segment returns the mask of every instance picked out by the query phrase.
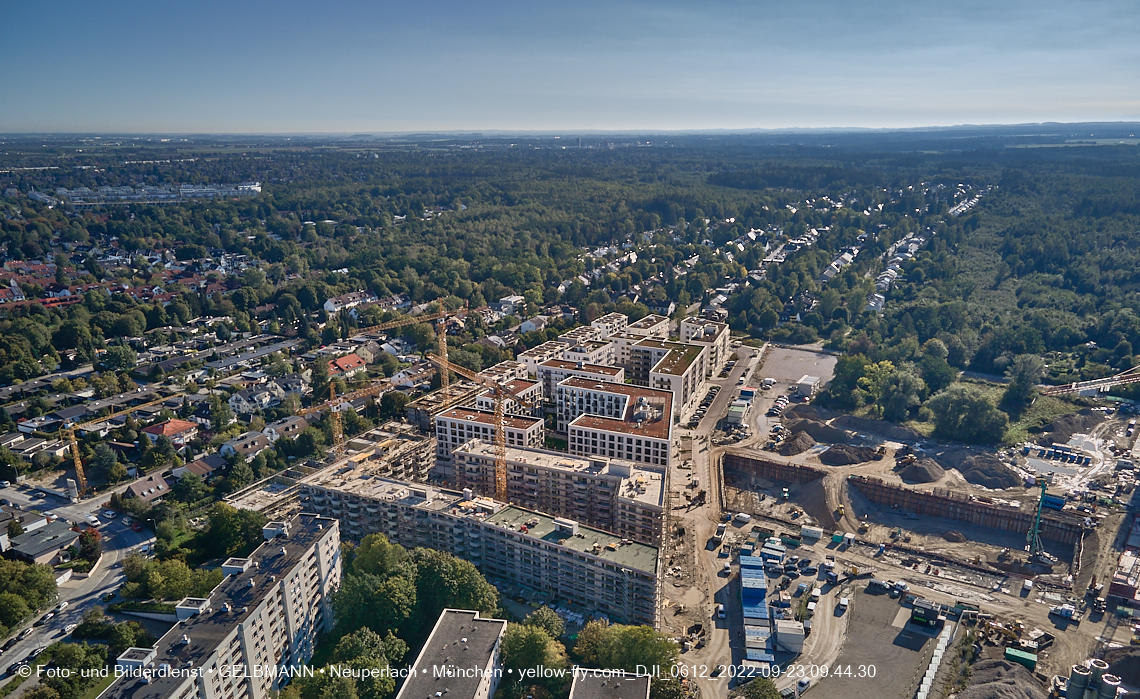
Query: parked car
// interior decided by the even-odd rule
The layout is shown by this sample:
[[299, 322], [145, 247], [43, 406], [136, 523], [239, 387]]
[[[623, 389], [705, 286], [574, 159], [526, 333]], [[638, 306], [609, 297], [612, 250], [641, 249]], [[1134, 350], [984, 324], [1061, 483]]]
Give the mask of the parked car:
[[11, 486], [11, 485], [10, 481], [4, 480], [0, 480], [0, 488], [7, 488]]
[[140, 523], [136, 521], [132, 521], [129, 525], [132, 531], [138, 532], [142, 531], [142, 527]]
[[725, 608], [723, 604], [717, 603], [716, 610], [717, 618], [724, 619], [726, 615]]
[[62, 601], [57, 607], [57, 611], [61, 611], [70, 605], [68, 601]]
[[116, 512], [112, 510], [108, 509], [103, 511], [103, 516], [109, 519], [113, 519], [118, 516]]

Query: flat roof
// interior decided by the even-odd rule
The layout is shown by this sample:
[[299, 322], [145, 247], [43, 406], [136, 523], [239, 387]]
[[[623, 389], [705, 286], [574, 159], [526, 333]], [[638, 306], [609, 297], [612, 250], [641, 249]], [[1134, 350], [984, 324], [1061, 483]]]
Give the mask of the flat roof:
[[[454, 699], [475, 699], [485, 679], [481, 672], [488, 667], [507, 624], [506, 620], [481, 618], [478, 611], [444, 609], [440, 616], [412, 667], [429, 670], [412, 674], [405, 682], [397, 695], [397, 699], [434, 699], [439, 695]], [[461, 671], [449, 672], [445, 667]]]
[[[265, 542], [248, 557], [257, 563], [238, 575], [227, 576], [210, 594], [210, 611], [193, 616], [184, 622], [177, 624], [156, 643], [154, 665], [168, 664], [176, 668], [199, 667], [214, 653], [219, 643], [250, 615], [261, 599], [275, 588], [270, 576], [282, 581], [286, 574], [301, 563], [309, 548], [338, 524], [337, 520], [310, 514], [298, 514], [290, 522], [289, 535]], [[143, 684], [137, 677], [126, 675], [117, 680], [100, 695], [100, 699], [166, 699], [188, 678], [155, 676], [151, 682]], [[230, 603], [231, 611], [224, 611], [224, 603]], [[182, 643], [184, 633], [189, 639], [189, 643]]]
[[668, 318], [654, 314], [650, 314], [637, 321], [633, 322], [628, 325], [628, 328], [644, 330], [650, 329], [663, 322], [668, 322]]
[[679, 348], [672, 348], [668, 354], [651, 370], [655, 372], [674, 375], [683, 375], [693, 364], [704, 350], [704, 347], [685, 345], [683, 349]]
[[576, 370], [595, 374], [611, 376], [616, 376], [622, 373], [623, 368], [586, 363], [582, 363], [579, 368], [578, 362], [566, 360], [550, 360], [538, 365], [542, 367], [567, 370]]
[[[496, 422], [494, 413], [475, 410], [471, 408], [454, 407], [437, 414], [436, 419], [460, 420], [495, 426]], [[505, 414], [504, 419], [506, 426], [525, 431], [531, 429], [537, 424], [543, 424], [543, 420], [539, 418], [527, 418]]]
[[[579, 536], [574, 536], [556, 526], [554, 517], [509, 505], [485, 519], [486, 523], [503, 528], [508, 528], [525, 537], [563, 546], [568, 549], [599, 558], [623, 567], [635, 569], [655, 576], [657, 572], [658, 547], [635, 542], [623, 543], [621, 537], [577, 523]], [[527, 528], [526, 532], [519, 531], [524, 524]]]
[[566, 348], [566, 344], [551, 340], [519, 353], [518, 357], [524, 357], [533, 358], [549, 356], [553, 354], [561, 354]]
[[[662, 439], [668, 439], [670, 422], [672, 418], [672, 392], [619, 383], [609, 383], [578, 377], [570, 377], [557, 384], [568, 388], [592, 390], [627, 396], [623, 419], [612, 418], [583, 414], [572, 421], [570, 425], [641, 435]], [[637, 398], [646, 397], [651, 404], [662, 407], [663, 416], [659, 419], [636, 423], [633, 418], [637, 410]]]
[[[538, 449], [531, 449], [506, 446], [506, 458], [508, 462], [522, 463], [556, 471], [599, 476], [621, 477], [618, 495], [623, 498], [657, 506], [664, 506], [664, 480], [662, 471], [653, 471], [636, 462], [597, 456], [589, 457]], [[492, 459], [496, 458], [494, 444], [475, 439], [455, 451], [469, 453]]]

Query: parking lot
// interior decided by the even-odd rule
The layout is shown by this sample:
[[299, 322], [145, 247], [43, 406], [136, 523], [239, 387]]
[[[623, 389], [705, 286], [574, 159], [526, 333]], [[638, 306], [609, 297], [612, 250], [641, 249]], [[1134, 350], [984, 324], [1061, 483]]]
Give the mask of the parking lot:
[[930, 629], [908, 622], [912, 610], [887, 594], [869, 594], [864, 583], [853, 596], [848, 615], [847, 639], [829, 670], [831, 676], [836, 668], [841, 668], [843, 674], [813, 680], [809, 696], [813, 699], [846, 699], [853, 696], [897, 697], [913, 695], [933, 653], [940, 628]]

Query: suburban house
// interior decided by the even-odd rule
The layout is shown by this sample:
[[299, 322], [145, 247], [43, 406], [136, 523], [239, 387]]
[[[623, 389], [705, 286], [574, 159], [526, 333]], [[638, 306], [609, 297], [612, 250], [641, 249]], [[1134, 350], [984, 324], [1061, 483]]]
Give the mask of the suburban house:
[[291, 416], [276, 421], [269, 424], [262, 430], [262, 434], [266, 436], [272, 444], [282, 437], [286, 437], [294, 439], [310, 424], [305, 418], [297, 416]]
[[285, 397], [285, 391], [275, 382], [269, 382], [250, 388], [244, 389], [230, 396], [228, 403], [231, 410], [236, 414], [249, 414], [278, 406]]
[[525, 310], [526, 305], [526, 301], [524, 297], [519, 295], [512, 295], [500, 299], [499, 306], [501, 313], [508, 315], [518, 315], [521, 311]]
[[176, 447], [183, 447], [197, 437], [198, 431], [198, 424], [180, 419], [173, 419], [141, 429], [153, 445], [161, 436], [167, 436]]
[[352, 309], [362, 304], [374, 303], [378, 300], [375, 294], [370, 291], [363, 291], [359, 292], [353, 292], [328, 299], [324, 304], [324, 310], [330, 314], [334, 314], [343, 310]]
[[154, 502], [165, 496], [170, 491], [164, 479], [157, 475], [150, 475], [137, 480], [128, 487], [124, 494], [124, 498], [138, 498], [149, 504]]
[[307, 370], [301, 373], [297, 373], [289, 374], [275, 380], [275, 382], [284, 392], [286, 396], [294, 395], [300, 397], [309, 393], [310, 391], [309, 383], [311, 378], [311, 370]]
[[361, 345], [355, 349], [355, 353], [368, 364], [375, 363], [384, 351], [376, 341], [371, 341]]
[[59, 519], [42, 527], [10, 538], [10, 548], [5, 552], [8, 557], [34, 564], [48, 564], [56, 562], [61, 553], [78, 542], [79, 535], [66, 520]]
[[549, 319], [547, 316], [539, 315], [524, 321], [518, 326], [519, 332], [524, 333], [545, 330]]
[[351, 354], [332, 360], [328, 361], [328, 369], [330, 377], [338, 376], [344, 378], [349, 378], [365, 370], [366, 366], [365, 361], [359, 356], [355, 354]]
[[239, 454], [251, 461], [255, 456], [271, 446], [270, 439], [260, 432], [246, 432], [236, 438], [224, 443], [218, 451], [224, 458]]
[[185, 474], [190, 473], [197, 475], [204, 481], [208, 481], [225, 467], [226, 463], [225, 458], [219, 454], [212, 454], [172, 469], [172, 475], [176, 478], [182, 478]]

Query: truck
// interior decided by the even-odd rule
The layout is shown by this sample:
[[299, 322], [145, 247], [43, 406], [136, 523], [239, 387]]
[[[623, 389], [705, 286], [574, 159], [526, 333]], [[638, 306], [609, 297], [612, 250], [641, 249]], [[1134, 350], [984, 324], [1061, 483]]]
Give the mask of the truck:
[[838, 585], [838, 575], [833, 571], [828, 571], [826, 574], [826, 583], [833, 585]]
[[713, 538], [717, 541], [718, 545], [722, 541], [726, 530], [727, 525], [724, 523], [720, 523], [717, 527], [716, 532]]
[[1078, 623], [1081, 619], [1080, 612], [1076, 610], [1074, 606], [1066, 604], [1050, 608], [1049, 614], [1052, 615], [1071, 620]]

